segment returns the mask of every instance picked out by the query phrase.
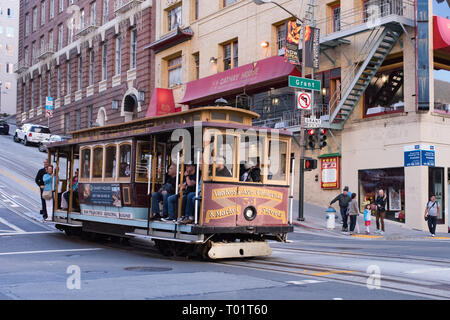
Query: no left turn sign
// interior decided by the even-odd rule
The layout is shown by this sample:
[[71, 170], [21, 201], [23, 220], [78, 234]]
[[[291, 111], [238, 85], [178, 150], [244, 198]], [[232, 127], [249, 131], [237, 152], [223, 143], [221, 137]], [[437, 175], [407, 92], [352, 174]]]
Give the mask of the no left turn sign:
[[311, 109], [311, 95], [310, 93], [302, 92], [297, 92], [297, 108], [303, 110], [307, 110]]

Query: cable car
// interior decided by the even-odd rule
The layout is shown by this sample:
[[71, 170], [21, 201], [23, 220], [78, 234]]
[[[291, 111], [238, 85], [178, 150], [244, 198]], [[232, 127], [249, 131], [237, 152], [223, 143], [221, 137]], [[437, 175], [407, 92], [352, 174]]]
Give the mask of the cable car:
[[[286, 242], [288, 233], [293, 231], [292, 218], [292, 203], [291, 144], [292, 134], [286, 130], [252, 127], [252, 120], [259, 116], [255, 112], [231, 107], [201, 107], [186, 111], [123, 123], [74, 131], [70, 140], [54, 143], [48, 146], [49, 159], [57, 168], [53, 218], [56, 227], [68, 234], [87, 232], [130, 238], [152, 239], [163, 254], [197, 254], [210, 259], [240, 257], [267, 256], [272, 253], [267, 240]], [[158, 219], [154, 218], [165, 213], [174, 219]], [[78, 189], [74, 191], [74, 175], [77, 171]], [[161, 196], [164, 190], [167, 197]]]

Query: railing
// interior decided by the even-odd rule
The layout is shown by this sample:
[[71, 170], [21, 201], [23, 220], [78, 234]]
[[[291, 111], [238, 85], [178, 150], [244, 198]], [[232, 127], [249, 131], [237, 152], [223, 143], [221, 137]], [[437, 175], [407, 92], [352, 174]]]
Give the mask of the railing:
[[42, 59], [41, 60], [48, 58], [47, 57], [52, 55], [55, 51], [55, 47], [56, 46], [47, 44], [43, 47], [40, 48], [38, 54], [38, 59]]
[[30, 66], [28, 62], [24, 60], [22, 60], [20, 61], [14, 65], [15, 67], [13, 72], [20, 73], [25, 70], [27, 70]]
[[391, 15], [401, 16], [413, 20], [415, 16], [415, 8], [414, 1], [408, 0], [372, 0], [366, 2], [362, 5], [340, 12], [339, 24], [340, 28], [335, 28], [336, 22], [333, 14], [322, 19], [316, 20], [316, 27], [320, 28], [323, 34], [330, 34], [336, 32], [343, 31], [369, 22], [369, 26], [375, 27], [379, 22], [380, 19]]
[[[299, 109], [294, 111], [289, 111], [283, 112], [282, 116], [272, 118], [254, 121], [253, 124], [254, 126], [270, 128], [274, 128], [278, 129], [287, 128], [299, 127], [301, 123], [301, 114]], [[312, 111], [308, 110], [304, 111], [304, 117], [307, 118], [314, 116], [318, 119], [321, 119], [324, 126], [328, 121], [330, 112], [328, 104], [323, 104], [319, 105], [315, 105]]]
[[118, 13], [123, 13], [140, 4], [144, 1], [142, 0], [115, 0], [115, 12]]
[[75, 34], [78, 36], [82, 36], [86, 35], [95, 30], [98, 28], [99, 28], [99, 23], [96, 21], [89, 19], [85, 25], [80, 27], [80, 30]]

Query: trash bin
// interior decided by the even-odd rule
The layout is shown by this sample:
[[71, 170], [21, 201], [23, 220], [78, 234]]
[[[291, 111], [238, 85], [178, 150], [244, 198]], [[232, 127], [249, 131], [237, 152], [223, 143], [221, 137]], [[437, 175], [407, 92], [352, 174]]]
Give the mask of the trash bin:
[[334, 229], [335, 227], [335, 222], [336, 214], [335, 216], [336, 210], [332, 207], [330, 207], [324, 212], [328, 214], [326, 215], [327, 223], [327, 229]]

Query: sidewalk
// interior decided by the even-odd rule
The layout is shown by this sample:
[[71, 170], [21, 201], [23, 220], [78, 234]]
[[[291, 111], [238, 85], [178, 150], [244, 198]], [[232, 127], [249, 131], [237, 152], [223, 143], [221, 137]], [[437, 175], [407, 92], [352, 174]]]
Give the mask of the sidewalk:
[[[303, 215], [305, 220], [301, 221], [297, 220], [298, 216], [298, 201], [294, 199], [293, 208], [293, 222], [296, 226], [295, 231], [305, 231], [311, 233], [315, 233], [323, 235], [343, 237], [350, 237], [348, 234], [341, 231], [342, 227], [341, 218], [338, 205], [332, 207], [336, 210], [335, 229], [327, 229], [327, 223], [325, 211], [327, 208], [305, 203], [304, 211]], [[361, 233], [351, 237], [360, 238], [394, 240], [423, 240], [431, 237], [429, 231], [421, 231], [408, 229], [400, 223], [385, 219], [385, 232], [382, 236], [375, 233], [376, 227], [375, 217], [372, 217], [372, 222], [370, 228], [371, 234], [366, 237], [363, 216], [362, 214], [358, 216], [357, 222]], [[450, 240], [450, 233], [436, 233], [436, 237], [432, 239], [441, 239]]]

